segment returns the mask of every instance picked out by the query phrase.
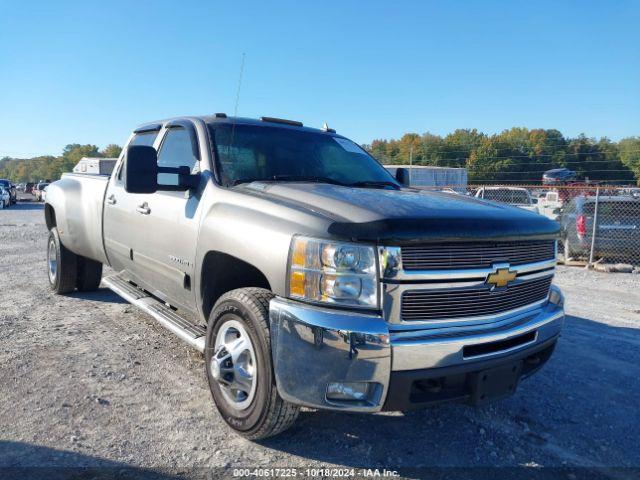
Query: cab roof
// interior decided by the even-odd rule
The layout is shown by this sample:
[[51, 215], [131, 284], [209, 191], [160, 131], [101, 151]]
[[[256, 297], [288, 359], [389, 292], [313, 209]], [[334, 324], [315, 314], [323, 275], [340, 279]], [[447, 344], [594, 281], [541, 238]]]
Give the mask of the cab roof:
[[158, 130], [164, 125], [171, 122], [175, 122], [183, 120], [196, 121], [201, 121], [207, 124], [215, 125], [218, 124], [227, 124], [246, 125], [270, 127], [277, 127], [305, 131], [312, 133], [318, 133], [331, 135], [337, 133], [332, 129], [321, 129], [306, 127], [300, 122], [297, 121], [263, 116], [258, 119], [243, 117], [230, 117], [222, 113], [217, 113], [210, 115], [175, 117], [158, 121], [145, 123], [138, 126], [133, 132], [138, 133], [148, 131]]

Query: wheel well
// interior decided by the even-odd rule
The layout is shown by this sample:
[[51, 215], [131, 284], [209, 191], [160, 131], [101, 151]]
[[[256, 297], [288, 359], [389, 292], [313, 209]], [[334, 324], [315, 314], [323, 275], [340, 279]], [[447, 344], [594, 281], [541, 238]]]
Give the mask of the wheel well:
[[48, 230], [50, 230], [57, 225], [56, 221], [55, 212], [52, 206], [48, 204], [45, 204], [45, 209], [44, 209], [46, 225]]
[[263, 288], [271, 290], [269, 283], [265, 275], [256, 267], [236, 257], [220, 252], [212, 251], [207, 253], [204, 259], [202, 267], [201, 289], [203, 305], [203, 313], [207, 319], [215, 303], [220, 296], [227, 292], [238, 288], [253, 287]]

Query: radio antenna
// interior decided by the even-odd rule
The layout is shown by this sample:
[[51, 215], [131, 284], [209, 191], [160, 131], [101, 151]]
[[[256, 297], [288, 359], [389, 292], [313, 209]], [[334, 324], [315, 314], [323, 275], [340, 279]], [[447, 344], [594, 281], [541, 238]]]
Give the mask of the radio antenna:
[[243, 51], [242, 56], [240, 70], [237, 90], [236, 97], [236, 99], [234, 111], [234, 117], [237, 116], [241, 86], [244, 68], [245, 60], [245, 54]]
[[242, 56], [238, 84], [236, 95], [236, 99], [233, 118], [229, 145], [228, 148], [228, 155], [231, 156], [232, 149], [234, 142], [235, 127], [237, 115], [241, 86], [244, 68], [245, 60], [245, 54], [243, 51]]

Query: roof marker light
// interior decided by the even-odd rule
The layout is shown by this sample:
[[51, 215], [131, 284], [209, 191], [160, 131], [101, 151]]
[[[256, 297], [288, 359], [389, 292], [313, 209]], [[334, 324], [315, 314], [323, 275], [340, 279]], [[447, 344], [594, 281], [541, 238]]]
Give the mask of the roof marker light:
[[283, 119], [271, 117], [267, 117], [263, 116], [264, 117], [260, 117], [260, 120], [264, 122], [279, 123], [295, 126], [302, 127], [303, 123], [298, 121]]

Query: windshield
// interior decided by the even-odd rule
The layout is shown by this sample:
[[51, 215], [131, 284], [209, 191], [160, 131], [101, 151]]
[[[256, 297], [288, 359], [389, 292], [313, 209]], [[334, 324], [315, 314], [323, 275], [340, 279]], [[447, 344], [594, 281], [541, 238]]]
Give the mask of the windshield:
[[239, 124], [209, 125], [215, 145], [222, 184], [227, 186], [259, 180], [266, 181], [313, 181], [351, 185], [365, 186], [370, 184], [397, 188], [397, 182], [374, 158], [352, 141], [326, 133], [318, 133], [288, 128]]

